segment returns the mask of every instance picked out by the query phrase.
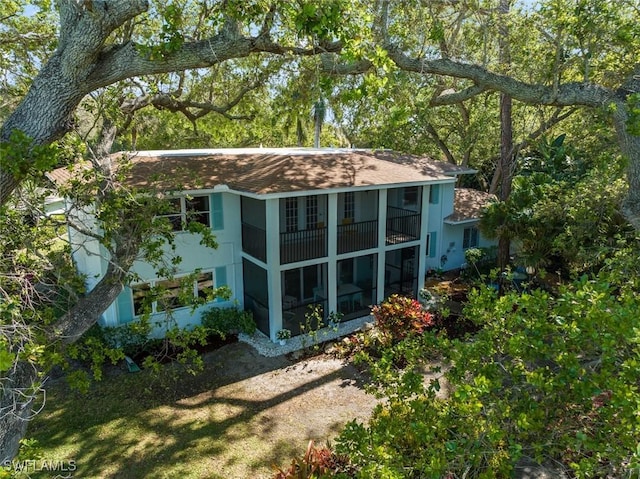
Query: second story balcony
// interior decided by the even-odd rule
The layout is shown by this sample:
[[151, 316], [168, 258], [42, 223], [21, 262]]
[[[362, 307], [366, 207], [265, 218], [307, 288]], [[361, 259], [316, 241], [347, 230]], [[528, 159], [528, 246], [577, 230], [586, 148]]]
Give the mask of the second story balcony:
[[414, 241], [419, 239], [420, 231], [421, 214], [415, 211], [391, 206], [387, 206], [386, 236], [386, 244], [390, 245]]
[[318, 228], [287, 232], [280, 233], [280, 258], [281, 264], [285, 264], [317, 258], [323, 257], [327, 255], [327, 227]]
[[378, 220], [371, 220], [361, 222], [338, 225], [337, 232], [337, 253], [340, 254], [369, 249], [378, 247], [378, 243], [377, 239], [378, 235]]

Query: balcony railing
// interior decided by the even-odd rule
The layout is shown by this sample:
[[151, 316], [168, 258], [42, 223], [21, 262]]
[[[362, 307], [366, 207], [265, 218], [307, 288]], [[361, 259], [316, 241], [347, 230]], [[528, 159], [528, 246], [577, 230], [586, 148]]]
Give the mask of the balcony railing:
[[413, 241], [419, 239], [420, 225], [420, 221], [421, 217], [420, 213], [410, 210], [389, 206], [387, 209], [386, 236], [386, 244], [389, 245]]
[[377, 240], [378, 220], [367, 221], [343, 225], [338, 225], [337, 234], [337, 253], [339, 254], [368, 249], [377, 247]]
[[327, 256], [327, 227], [321, 228], [282, 233], [280, 235], [280, 252], [281, 264], [285, 264]]
[[242, 245], [243, 251], [260, 260], [266, 263], [266, 231], [260, 228], [246, 223], [242, 223]]

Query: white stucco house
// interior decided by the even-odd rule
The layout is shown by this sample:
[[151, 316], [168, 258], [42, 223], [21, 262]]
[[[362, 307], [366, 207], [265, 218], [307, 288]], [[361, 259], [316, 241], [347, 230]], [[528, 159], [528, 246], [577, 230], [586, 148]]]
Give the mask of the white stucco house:
[[[275, 342], [277, 331], [285, 327], [298, 334], [309, 304], [320, 304], [325, 312], [342, 312], [344, 321], [369, 315], [369, 307], [395, 292], [416, 295], [429, 269], [453, 270], [463, 265], [465, 248], [492, 246], [475, 228], [482, 208], [492, 197], [479, 191], [454, 188], [458, 176], [475, 171], [432, 160], [383, 150], [278, 148], [243, 149], [144, 151], [127, 154], [133, 163], [128, 178], [131, 187], [144, 186], [152, 175], [164, 174], [183, 189], [172, 197], [176, 230], [176, 253], [184, 259], [178, 268], [185, 275], [199, 268], [200, 274], [194, 284], [194, 296], [204, 287], [228, 285], [233, 293], [231, 301], [253, 312], [259, 329]], [[102, 317], [103, 326], [117, 326], [137, 320], [141, 298], [153, 283], [167, 280], [157, 277], [148, 264], [136, 263], [133, 268], [143, 281], [126, 287]], [[87, 275], [90, 289], [106, 269], [105, 252], [88, 238], [71, 229], [70, 241], [83, 247], [73, 248], [77, 269]], [[198, 236], [178, 230], [187, 213], [212, 229], [220, 246], [215, 251], [200, 245]], [[200, 323], [200, 311], [177, 307], [172, 313], [181, 328]], [[49, 176], [57, 182], [67, 173], [57, 170]], [[153, 317], [163, 317], [160, 305], [154, 303]], [[217, 301], [214, 306], [227, 306], [233, 303]]]

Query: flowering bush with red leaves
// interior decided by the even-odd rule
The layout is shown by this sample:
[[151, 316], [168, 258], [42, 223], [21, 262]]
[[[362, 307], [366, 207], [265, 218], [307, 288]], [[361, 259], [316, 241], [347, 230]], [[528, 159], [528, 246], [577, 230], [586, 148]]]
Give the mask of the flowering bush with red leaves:
[[393, 294], [379, 305], [372, 307], [372, 314], [376, 320], [376, 324], [381, 334], [391, 342], [398, 342], [411, 335], [417, 335], [421, 334], [428, 328], [434, 324], [434, 316], [429, 312], [424, 310], [422, 306], [417, 300], [396, 294]]
[[343, 455], [338, 455], [328, 446], [319, 447], [314, 445], [314, 441], [312, 439], [308, 445], [306, 453], [299, 459], [294, 458], [288, 468], [284, 469], [274, 466], [276, 472], [273, 479], [315, 479], [335, 477], [355, 477], [357, 469], [352, 466], [348, 457]]

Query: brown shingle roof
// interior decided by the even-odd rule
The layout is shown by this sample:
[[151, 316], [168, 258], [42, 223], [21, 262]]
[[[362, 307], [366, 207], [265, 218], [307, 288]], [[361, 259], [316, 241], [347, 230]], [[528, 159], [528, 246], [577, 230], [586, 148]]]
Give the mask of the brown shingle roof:
[[[234, 190], [259, 194], [264, 194], [348, 187], [356, 187], [402, 183], [416, 183], [445, 179], [455, 174], [468, 173], [472, 171], [434, 160], [386, 151], [335, 149], [227, 149], [223, 150], [185, 150], [120, 153], [112, 155], [113, 162], [125, 155], [131, 159], [132, 165], [126, 181], [129, 186], [165, 190], [187, 190], [210, 189], [220, 185], [225, 185]], [[69, 169], [58, 169], [48, 175], [54, 182], [64, 182], [71, 176]]]
[[479, 219], [485, 207], [490, 203], [497, 200], [496, 196], [489, 193], [467, 188], [456, 188], [454, 199], [454, 213], [445, 218], [445, 223], [457, 223]]

